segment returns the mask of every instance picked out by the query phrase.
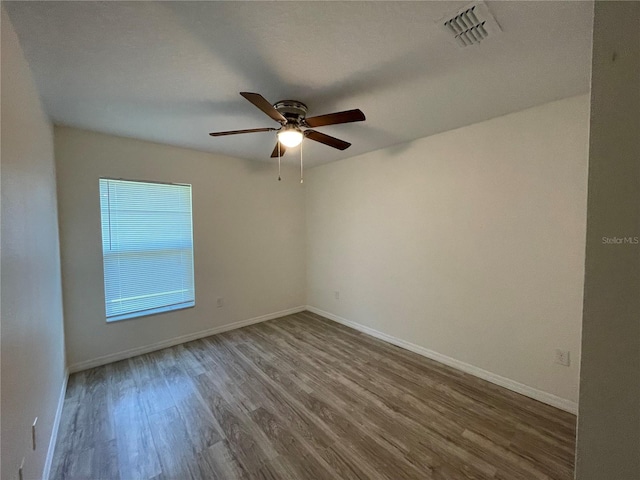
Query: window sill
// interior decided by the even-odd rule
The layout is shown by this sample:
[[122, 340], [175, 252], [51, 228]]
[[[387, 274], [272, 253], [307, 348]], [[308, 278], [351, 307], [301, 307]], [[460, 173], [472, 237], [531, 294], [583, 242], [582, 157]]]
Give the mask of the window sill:
[[160, 307], [153, 309], [137, 312], [109, 317], [105, 318], [107, 323], [119, 322], [120, 321], [143, 317], [156, 315], [173, 311], [191, 308], [195, 307], [195, 301], [191, 301], [175, 305]]

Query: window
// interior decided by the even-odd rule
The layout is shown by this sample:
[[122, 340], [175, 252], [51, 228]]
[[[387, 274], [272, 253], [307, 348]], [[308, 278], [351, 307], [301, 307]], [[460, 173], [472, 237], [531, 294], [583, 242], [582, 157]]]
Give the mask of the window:
[[100, 195], [106, 314], [108, 322], [190, 307], [195, 305], [193, 258], [191, 185], [168, 184], [108, 179], [99, 179]]

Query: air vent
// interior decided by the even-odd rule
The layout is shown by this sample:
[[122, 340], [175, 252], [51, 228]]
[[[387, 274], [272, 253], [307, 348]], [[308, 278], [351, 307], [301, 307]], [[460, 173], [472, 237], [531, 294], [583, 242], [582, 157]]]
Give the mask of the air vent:
[[452, 16], [448, 16], [439, 21], [442, 26], [455, 40], [458, 45], [462, 47], [478, 44], [489, 37], [494, 36], [502, 31], [499, 25], [488, 9], [484, 2], [474, 2], [460, 10]]

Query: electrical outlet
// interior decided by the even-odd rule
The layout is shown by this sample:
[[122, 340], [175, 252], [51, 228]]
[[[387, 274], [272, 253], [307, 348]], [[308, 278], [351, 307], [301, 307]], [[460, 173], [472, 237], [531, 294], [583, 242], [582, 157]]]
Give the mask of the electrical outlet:
[[36, 448], [36, 426], [38, 419], [38, 417], [36, 417], [32, 425], [32, 448], [35, 452]]
[[334, 296], [335, 300], [339, 300], [340, 298], [340, 292], [338, 291], [334, 291]]
[[223, 298], [218, 298], [216, 302], [217, 307], [219, 308], [223, 307], [224, 303], [224, 302]]
[[570, 364], [570, 353], [571, 352], [558, 349], [557, 348], [555, 355], [555, 363], [565, 366], [569, 366]]

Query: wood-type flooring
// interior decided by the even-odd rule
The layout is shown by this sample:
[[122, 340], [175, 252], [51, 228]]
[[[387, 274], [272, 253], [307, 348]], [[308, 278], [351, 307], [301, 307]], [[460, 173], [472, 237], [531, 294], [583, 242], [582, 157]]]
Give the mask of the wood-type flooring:
[[572, 480], [576, 426], [574, 416], [343, 326], [309, 312], [302, 312], [71, 375], [65, 400], [51, 476], [55, 480], [189, 480], [194, 479], [249, 480], [326, 480], [481, 479], [520, 480], [545, 479]]

